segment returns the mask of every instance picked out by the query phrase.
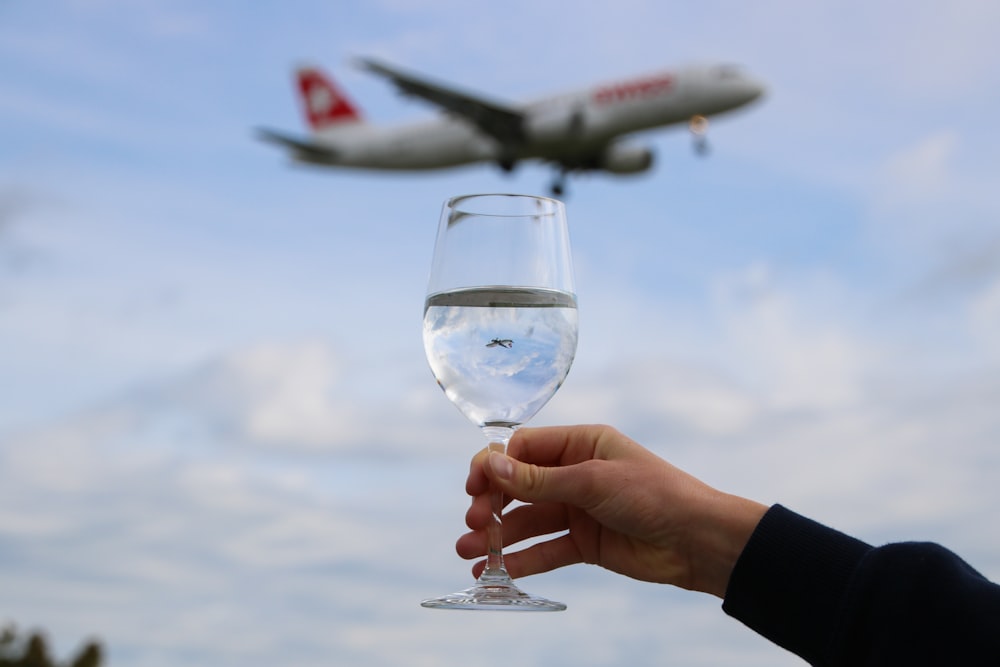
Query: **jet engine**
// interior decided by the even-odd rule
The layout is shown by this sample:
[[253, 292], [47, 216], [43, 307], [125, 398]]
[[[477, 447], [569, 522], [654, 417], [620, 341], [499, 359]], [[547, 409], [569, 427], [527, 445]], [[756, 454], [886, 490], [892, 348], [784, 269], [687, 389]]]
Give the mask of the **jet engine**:
[[630, 174], [639, 173], [650, 169], [653, 163], [654, 155], [652, 150], [642, 146], [614, 144], [606, 149], [600, 159], [599, 167], [613, 174]]
[[561, 161], [560, 166], [551, 187], [551, 191], [554, 196], [561, 196], [565, 190], [565, 179], [568, 173], [575, 171], [582, 171], [603, 170], [613, 174], [623, 175], [640, 173], [649, 170], [653, 163], [654, 155], [652, 150], [646, 147], [629, 144], [614, 143], [608, 146], [601, 152], [588, 156], [585, 160], [573, 161]]

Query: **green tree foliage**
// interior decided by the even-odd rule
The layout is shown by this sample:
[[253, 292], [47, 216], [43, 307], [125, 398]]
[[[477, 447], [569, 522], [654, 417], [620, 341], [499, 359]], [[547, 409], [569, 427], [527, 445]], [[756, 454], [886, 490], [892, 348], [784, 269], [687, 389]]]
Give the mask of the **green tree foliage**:
[[56, 662], [51, 658], [43, 635], [37, 632], [33, 633], [26, 637], [19, 636], [14, 626], [8, 626], [0, 630], [0, 667], [99, 667], [102, 662], [102, 651], [100, 646], [97, 642], [91, 641], [84, 645], [77, 656], [69, 662]]

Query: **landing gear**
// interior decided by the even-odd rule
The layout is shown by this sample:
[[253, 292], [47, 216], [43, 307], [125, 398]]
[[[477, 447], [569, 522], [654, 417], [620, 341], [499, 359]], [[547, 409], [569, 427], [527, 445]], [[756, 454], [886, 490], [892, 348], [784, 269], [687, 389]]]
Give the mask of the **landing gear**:
[[702, 115], [694, 115], [689, 122], [689, 129], [692, 135], [695, 153], [700, 156], [708, 154], [709, 148], [706, 135], [708, 127], [708, 119]]
[[566, 171], [560, 170], [556, 175], [550, 187], [551, 194], [555, 197], [561, 197], [565, 191]]
[[706, 138], [703, 136], [695, 136], [693, 145], [695, 153], [699, 156], [706, 156], [709, 152], [709, 145]]

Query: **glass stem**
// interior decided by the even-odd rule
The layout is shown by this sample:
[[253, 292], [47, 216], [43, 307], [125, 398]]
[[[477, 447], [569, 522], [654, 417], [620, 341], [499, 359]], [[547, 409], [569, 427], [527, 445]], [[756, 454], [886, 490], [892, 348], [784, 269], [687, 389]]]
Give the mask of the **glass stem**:
[[[490, 493], [491, 505], [491, 521], [487, 529], [488, 538], [486, 567], [478, 580], [485, 583], [496, 582], [509, 582], [510, 578], [504, 565], [503, 556], [502, 514], [504, 506], [502, 491], [491, 485]], [[482, 430], [489, 440], [488, 450], [505, 454], [507, 445], [513, 433], [513, 429], [506, 426], [485, 426]]]

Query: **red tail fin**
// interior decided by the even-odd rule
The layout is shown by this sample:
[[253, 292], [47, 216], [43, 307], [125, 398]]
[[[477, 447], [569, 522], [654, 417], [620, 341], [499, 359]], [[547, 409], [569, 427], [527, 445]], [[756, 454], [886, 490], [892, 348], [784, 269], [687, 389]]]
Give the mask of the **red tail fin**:
[[302, 68], [297, 71], [297, 81], [305, 115], [311, 130], [318, 131], [338, 124], [362, 121], [361, 115], [347, 97], [319, 70], [312, 68]]

